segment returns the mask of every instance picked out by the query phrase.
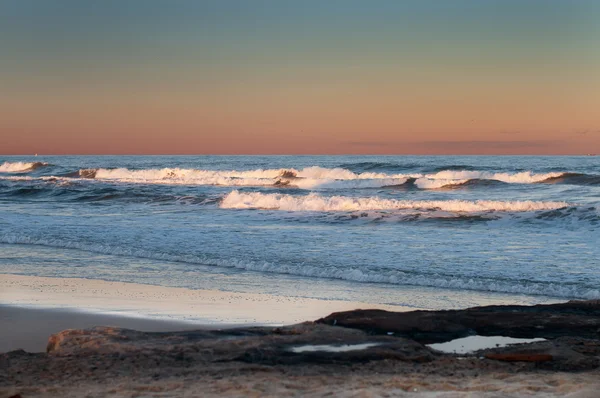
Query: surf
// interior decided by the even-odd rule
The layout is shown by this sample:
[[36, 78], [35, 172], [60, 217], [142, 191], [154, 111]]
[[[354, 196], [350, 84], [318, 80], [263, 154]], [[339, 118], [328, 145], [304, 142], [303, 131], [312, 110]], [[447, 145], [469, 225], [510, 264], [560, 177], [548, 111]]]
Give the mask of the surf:
[[304, 196], [284, 194], [245, 193], [235, 190], [225, 196], [220, 203], [220, 208], [233, 209], [262, 209], [288, 211], [313, 212], [346, 212], [372, 210], [438, 210], [452, 212], [524, 212], [547, 210], [555, 210], [571, 206], [568, 202], [537, 201], [506, 201], [484, 200], [469, 201], [465, 200], [402, 200], [373, 197], [324, 196], [314, 193]]
[[[259, 187], [267, 186], [290, 187], [309, 190], [328, 189], [355, 189], [397, 187], [407, 184], [418, 189], [431, 190], [467, 186], [472, 188], [480, 186], [492, 186], [493, 184], [477, 182], [488, 181], [510, 184], [538, 184], [542, 183], [561, 184], [576, 184], [595, 185], [600, 184], [600, 176], [566, 172], [537, 173], [529, 171], [511, 173], [475, 170], [444, 170], [433, 173], [404, 173], [390, 174], [379, 172], [367, 172], [357, 173], [344, 168], [326, 168], [318, 166], [312, 166], [299, 169], [291, 168], [243, 170], [219, 170], [172, 168], [150, 169], [106, 168], [86, 168], [64, 174], [58, 177], [100, 180], [118, 183], [173, 185], [254, 186]], [[4, 168], [12, 170], [30, 170], [33, 164], [12, 164]]]
[[49, 165], [48, 163], [42, 162], [4, 162], [0, 167], [0, 173], [20, 173], [32, 171]]

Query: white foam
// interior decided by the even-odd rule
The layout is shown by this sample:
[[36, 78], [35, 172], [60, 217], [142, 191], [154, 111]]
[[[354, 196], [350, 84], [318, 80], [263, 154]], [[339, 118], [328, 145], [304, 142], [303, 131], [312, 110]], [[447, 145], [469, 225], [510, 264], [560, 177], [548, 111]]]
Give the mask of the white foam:
[[35, 179], [29, 176], [0, 176], [0, 180], [13, 181], [31, 181], [35, 180]]
[[[213, 170], [170, 168], [134, 170], [124, 168], [88, 170], [86, 172], [94, 171], [94, 179], [126, 183], [181, 185], [257, 186], [268, 186], [278, 184], [290, 185], [303, 189], [344, 189], [377, 188], [405, 184], [409, 178], [416, 178], [415, 185], [422, 189], [438, 189], [445, 186], [462, 184], [472, 179], [487, 179], [513, 183], [534, 183], [541, 182], [549, 178], [558, 177], [564, 174], [560, 172], [537, 174], [530, 171], [512, 174], [475, 171], [446, 170], [431, 174], [392, 174], [365, 172], [357, 173], [341, 168], [328, 168], [314, 166], [301, 169], [292, 168], [244, 170]], [[24, 172], [36, 167], [36, 162], [5, 162], [0, 168], [0, 172]], [[87, 177], [83, 172], [80, 177]]]
[[465, 181], [475, 179], [483, 179], [500, 181], [508, 183], [518, 183], [525, 184], [542, 182], [550, 178], [558, 177], [564, 174], [563, 172], [544, 173], [538, 174], [529, 171], [517, 173], [497, 173], [480, 171], [454, 170], [445, 170], [434, 174], [428, 174], [424, 176], [429, 179], [438, 180], [461, 180]]
[[284, 194], [242, 193], [235, 190], [224, 197], [220, 205], [221, 208], [238, 209], [264, 209], [290, 211], [330, 212], [343, 212], [377, 210], [407, 210], [411, 209], [426, 210], [437, 210], [464, 213], [497, 211], [504, 212], [523, 212], [560, 209], [570, 205], [565, 202], [504, 201], [494, 201], [484, 200], [472, 201], [458, 200], [436, 201], [420, 201], [385, 199], [376, 197], [362, 198], [339, 196], [327, 197], [312, 193], [305, 196], [296, 196]]
[[407, 182], [407, 178], [403, 177], [401, 178], [366, 179], [361, 178], [346, 180], [317, 179], [313, 178], [308, 178], [292, 180], [288, 183], [302, 189], [349, 189], [372, 188], [378, 188], [388, 186], [401, 185]]
[[24, 182], [26, 181], [31, 182], [35, 181], [50, 182], [71, 183], [73, 180], [72, 178], [62, 177], [50, 176], [34, 177], [23, 175], [17, 176], [0, 176], [0, 181], [17, 181]]
[[234, 179], [268, 179], [273, 180], [279, 178], [286, 172], [290, 172], [300, 178], [332, 180], [342, 180], [363, 179], [384, 178], [386, 175], [370, 173], [357, 174], [345, 169], [329, 169], [314, 166], [300, 170], [292, 169], [262, 169], [242, 171], [234, 170], [208, 170], [190, 169], [172, 168], [137, 170], [131, 170], [123, 168], [113, 169], [98, 169], [96, 173], [96, 179], [103, 179], [137, 181], [148, 182], [166, 180], [186, 180], [202, 182], [205, 179], [213, 180], [221, 178]]
[[180, 184], [199, 185], [253, 186], [259, 186], [274, 185], [274, 180], [279, 174], [279, 170], [230, 171], [220, 171], [170, 168], [138, 170], [131, 170], [123, 168], [117, 169], [98, 169], [95, 174], [95, 178], [99, 180], [109, 180], [117, 182], [138, 183]]
[[345, 169], [337, 168], [331, 169], [314, 166], [299, 170], [293, 169], [261, 169], [244, 171], [230, 170], [206, 170], [173, 168], [134, 170], [124, 168], [110, 169], [101, 168], [95, 171], [94, 178], [98, 180], [109, 180], [115, 182], [153, 184], [210, 185], [233, 186], [267, 186], [281, 184], [293, 186], [304, 189], [374, 188], [390, 185], [399, 185], [405, 183], [407, 178], [401, 175], [388, 176], [384, 174], [368, 173], [357, 174]]
[[401, 174], [393, 175], [389, 175], [381, 173], [373, 173], [367, 172], [358, 174], [343, 168], [335, 168], [331, 169], [315, 166], [309, 167], [299, 170], [291, 169], [296, 173], [298, 177], [307, 178], [345, 180], [366, 179], [375, 179], [398, 178], [403, 178], [406, 176]]
[[432, 179], [424, 177], [422, 178], [418, 178], [415, 180], [415, 184], [418, 188], [423, 189], [438, 189], [444, 187], [455, 185], [459, 185], [467, 182], [469, 179]]
[[36, 166], [36, 164], [41, 164], [37, 162], [4, 162], [0, 167], [0, 172], [5, 173], [13, 173], [24, 172], [30, 170]]

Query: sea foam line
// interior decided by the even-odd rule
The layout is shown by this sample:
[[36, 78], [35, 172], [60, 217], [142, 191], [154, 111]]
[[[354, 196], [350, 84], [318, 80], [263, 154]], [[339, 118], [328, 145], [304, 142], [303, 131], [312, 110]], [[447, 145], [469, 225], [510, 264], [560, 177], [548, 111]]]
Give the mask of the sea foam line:
[[446, 180], [450, 181], [474, 179], [490, 179], [512, 183], [530, 183], [539, 182], [566, 174], [562, 172], [557, 172], [536, 174], [530, 171], [515, 173], [496, 173], [483, 171], [453, 170], [446, 170], [431, 174], [412, 173], [408, 174], [391, 174], [367, 172], [361, 173], [355, 173], [349, 170], [341, 168], [325, 168], [316, 166], [300, 169], [290, 168], [243, 170], [210, 170], [171, 168], [132, 170], [124, 168], [108, 169], [104, 168], [81, 170], [81, 175], [93, 171], [94, 177], [98, 179], [105, 179], [135, 181], [156, 181], [173, 179], [192, 180], [208, 178], [270, 179], [285, 178], [292, 180], [297, 179], [336, 180], [381, 179], [422, 178], [437, 180]]
[[0, 172], [5, 173], [16, 173], [30, 171], [40, 167], [46, 166], [49, 164], [42, 162], [4, 162], [0, 167]]
[[431, 174], [391, 174], [367, 172], [357, 173], [341, 168], [325, 168], [316, 166], [299, 169], [261, 169], [241, 171], [235, 170], [210, 170], [171, 168], [134, 170], [124, 168], [110, 169], [83, 169], [79, 171], [79, 177], [133, 183], [183, 184], [202, 185], [247, 186], [290, 185], [305, 189], [332, 188], [370, 188], [404, 184], [410, 179], [414, 179], [417, 187], [424, 189], [435, 189], [445, 186], [464, 184], [467, 180], [480, 179], [487, 179], [500, 181], [508, 183], [536, 183], [561, 176], [562, 172], [536, 174], [532, 172], [508, 173], [496, 173], [480, 171], [466, 171], [446, 170]]
[[452, 212], [488, 212], [492, 211], [507, 212], [524, 212], [559, 209], [571, 206], [566, 202], [505, 201], [478, 200], [474, 201], [457, 200], [435, 201], [419, 201], [388, 199], [383, 199], [378, 197], [360, 198], [340, 196], [325, 197], [314, 193], [304, 196], [298, 196], [283, 194], [244, 193], [234, 190], [225, 196], [220, 204], [220, 208], [233, 209], [262, 209], [292, 211], [323, 212], [340, 212], [375, 210], [438, 210]]
[[[536, 173], [529, 171], [514, 173], [465, 170], [445, 170], [428, 174], [415, 173], [403, 174], [391, 174], [367, 172], [358, 173], [342, 168], [328, 168], [314, 166], [301, 169], [292, 168], [244, 170], [213, 170], [170, 168], [134, 170], [122, 168], [81, 169], [75, 172], [60, 176], [45, 176], [48, 177], [107, 181], [119, 183], [177, 185], [255, 186], [290, 186], [307, 190], [330, 189], [354, 189], [398, 186], [409, 183], [421, 189], [436, 189], [461, 185], [471, 181], [484, 180], [497, 181], [513, 184], [531, 184], [557, 181], [561, 178], [573, 180], [572, 176], [578, 176], [577, 174], [566, 172]], [[48, 164], [39, 162], [5, 162], [0, 168], [1, 173], [21, 173], [34, 170]]]

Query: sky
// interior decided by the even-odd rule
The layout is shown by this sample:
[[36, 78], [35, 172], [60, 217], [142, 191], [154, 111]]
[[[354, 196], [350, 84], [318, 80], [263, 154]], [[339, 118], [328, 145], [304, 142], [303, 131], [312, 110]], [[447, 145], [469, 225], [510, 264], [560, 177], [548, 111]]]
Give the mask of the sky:
[[591, 0], [404, 0], [331, 0], [325, 1], [251, 0], [114, 0], [92, 1], [68, 0], [1, 0], [0, 5], [0, 154], [551, 154], [600, 154], [600, 1]]

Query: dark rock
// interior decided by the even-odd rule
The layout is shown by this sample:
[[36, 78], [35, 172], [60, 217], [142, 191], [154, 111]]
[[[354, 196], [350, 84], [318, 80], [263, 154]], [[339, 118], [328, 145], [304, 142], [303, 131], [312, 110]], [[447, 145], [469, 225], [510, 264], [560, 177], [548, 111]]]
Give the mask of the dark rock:
[[358, 329], [374, 334], [386, 334], [391, 332], [398, 336], [410, 338], [425, 344], [443, 342], [471, 335], [493, 336], [497, 335], [521, 338], [532, 338], [539, 337], [551, 339], [566, 336], [573, 336], [594, 339], [600, 338], [600, 299], [591, 301], [574, 301], [558, 304], [527, 306], [496, 306], [476, 307], [463, 310], [395, 312], [380, 310], [358, 310], [334, 313], [315, 322]]
[[490, 359], [511, 361], [524, 361], [535, 362], [537, 367], [541, 369], [560, 371], [581, 371], [597, 369], [600, 365], [600, 341], [571, 337], [562, 337], [557, 339], [526, 344], [521, 344], [511, 345], [501, 348], [495, 348], [476, 352], [475, 355], [484, 357]]
[[[251, 348], [235, 359], [245, 362], [272, 365], [282, 364], [286, 365], [308, 363], [328, 364], [332, 363], [343, 364], [364, 363], [377, 360], [394, 360], [417, 363], [431, 362], [438, 354], [420, 344], [408, 339], [396, 338], [379, 338], [375, 339], [365, 336], [365, 341], [378, 344], [372, 347], [342, 352], [334, 352], [325, 350], [319, 351], [293, 352], [292, 348], [299, 344], [271, 347]], [[333, 346], [339, 345], [339, 339], [332, 345]], [[358, 344], [354, 340], [351, 344]]]
[[488, 353], [490, 354], [485, 354], [485, 358], [489, 359], [496, 360], [511, 362], [541, 362], [550, 361], [553, 359], [552, 355], [544, 354], [525, 354], [519, 353], [513, 354], [509, 353], [505, 354], [499, 353]]

